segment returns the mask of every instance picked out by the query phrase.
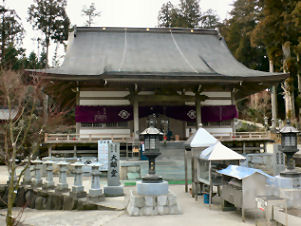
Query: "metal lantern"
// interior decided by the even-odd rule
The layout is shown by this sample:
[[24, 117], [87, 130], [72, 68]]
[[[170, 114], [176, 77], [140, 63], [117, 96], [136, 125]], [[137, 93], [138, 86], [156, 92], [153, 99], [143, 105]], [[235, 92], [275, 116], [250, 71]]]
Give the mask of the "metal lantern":
[[280, 130], [281, 138], [281, 150], [285, 155], [286, 153], [287, 163], [287, 169], [290, 170], [294, 169], [294, 163], [293, 156], [297, 151], [298, 153], [297, 144], [297, 135], [299, 132], [296, 128], [290, 125], [290, 121], [288, 120], [286, 125]]
[[156, 175], [155, 172], [155, 158], [161, 154], [160, 151], [159, 145], [160, 143], [160, 139], [163, 134], [161, 131], [154, 127], [154, 121], [150, 119], [149, 126], [149, 127], [144, 130], [141, 134], [144, 138], [144, 147], [145, 151], [144, 151], [143, 155], [147, 156], [149, 163], [149, 173], [144, 177], [143, 178], [143, 182], [148, 183], [153, 183], [162, 182], [162, 178]]

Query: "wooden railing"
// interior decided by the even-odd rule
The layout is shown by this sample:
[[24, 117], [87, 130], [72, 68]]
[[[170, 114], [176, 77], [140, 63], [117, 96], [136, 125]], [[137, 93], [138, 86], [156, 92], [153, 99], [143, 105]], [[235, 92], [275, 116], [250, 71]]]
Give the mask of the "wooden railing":
[[[44, 143], [70, 143], [75, 142], [73, 143], [80, 142], [96, 142], [99, 140], [112, 140], [118, 142], [132, 142], [133, 138], [128, 134], [123, 133], [117, 134], [119, 133], [109, 134], [55, 134], [51, 134], [45, 133]], [[222, 141], [233, 140], [246, 140], [251, 139], [249, 140], [260, 139], [271, 139], [270, 133], [266, 132], [238, 132], [234, 133], [226, 132], [221, 132], [219, 133], [211, 133], [213, 136]]]
[[51, 134], [45, 133], [44, 140], [45, 143], [70, 143], [75, 142], [73, 143], [80, 142], [96, 142], [99, 140], [110, 140], [118, 142], [128, 142], [132, 140], [131, 136], [127, 134], [116, 134], [118, 133], [110, 134], [62, 134]]
[[238, 132], [234, 133], [230, 132], [222, 132], [220, 133], [210, 133], [216, 138], [222, 140], [244, 140], [251, 139], [249, 140], [256, 139], [269, 139], [271, 138], [271, 134], [268, 132]]

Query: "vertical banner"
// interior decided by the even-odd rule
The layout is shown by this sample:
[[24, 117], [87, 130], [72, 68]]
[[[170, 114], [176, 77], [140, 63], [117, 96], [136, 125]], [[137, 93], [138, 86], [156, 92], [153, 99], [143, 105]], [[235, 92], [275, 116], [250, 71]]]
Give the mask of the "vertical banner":
[[98, 162], [101, 164], [100, 169], [102, 171], [107, 171], [108, 169], [108, 160], [109, 144], [113, 142], [110, 140], [99, 140], [98, 143]]

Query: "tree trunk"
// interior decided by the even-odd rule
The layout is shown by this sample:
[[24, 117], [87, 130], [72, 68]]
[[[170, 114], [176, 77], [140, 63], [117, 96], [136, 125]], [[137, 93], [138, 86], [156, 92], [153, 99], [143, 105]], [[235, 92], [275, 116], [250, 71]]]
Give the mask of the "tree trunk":
[[[296, 123], [295, 110], [294, 100], [293, 87], [291, 87], [288, 80], [291, 78], [289, 76], [289, 78], [285, 80], [283, 90], [284, 88], [285, 102], [285, 106], [286, 118], [291, 120], [292, 123]], [[284, 73], [288, 73], [289, 71], [287, 63], [288, 60], [291, 56], [290, 48], [290, 44], [289, 42], [285, 42], [282, 46], [283, 54], [284, 57], [283, 66]]]
[[[274, 85], [271, 88], [271, 100], [272, 116], [272, 129], [274, 129], [276, 128], [277, 118], [277, 87], [278, 86]], [[270, 72], [274, 72], [274, 63], [272, 59], [270, 59], [269, 62], [269, 70]]]
[[[297, 67], [297, 71], [298, 85], [298, 96], [301, 100], [301, 82], [300, 71], [299, 67]], [[297, 65], [301, 64], [300, 63], [300, 57], [299, 53], [296, 54], [297, 60]], [[300, 124], [301, 121], [301, 106], [299, 106], [299, 116], [298, 118]]]

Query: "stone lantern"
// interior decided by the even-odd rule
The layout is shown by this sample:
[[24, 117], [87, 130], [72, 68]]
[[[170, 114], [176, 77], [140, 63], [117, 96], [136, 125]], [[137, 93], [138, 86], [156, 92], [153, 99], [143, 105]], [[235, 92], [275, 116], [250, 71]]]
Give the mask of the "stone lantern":
[[160, 155], [160, 149], [159, 147], [160, 143], [160, 139], [163, 135], [163, 133], [158, 130], [158, 129], [154, 127], [155, 120], [154, 119], [150, 119], [149, 123], [149, 127], [144, 130], [141, 134], [144, 138], [144, 147], [145, 151], [144, 151], [143, 155], [147, 156], [149, 163], [149, 170], [148, 174], [144, 177], [142, 181], [145, 183], [157, 183], [162, 182], [162, 177], [156, 175], [155, 172], [155, 161], [156, 157]]
[[297, 144], [297, 135], [299, 132], [297, 129], [290, 125], [290, 121], [288, 120], [286, 125], [280, 130], [281, 138], [281, 150], [286, 156], [287, 170], [283, 172], [280, 173], [281, 176], [288, 177], [294, 177], [298, 176], [298, 178], [301, 174], [298, 172], [293, 169], [295, 169], [295, 165], [294, 161], [293, 156], [297, 151], [298, 153]]

